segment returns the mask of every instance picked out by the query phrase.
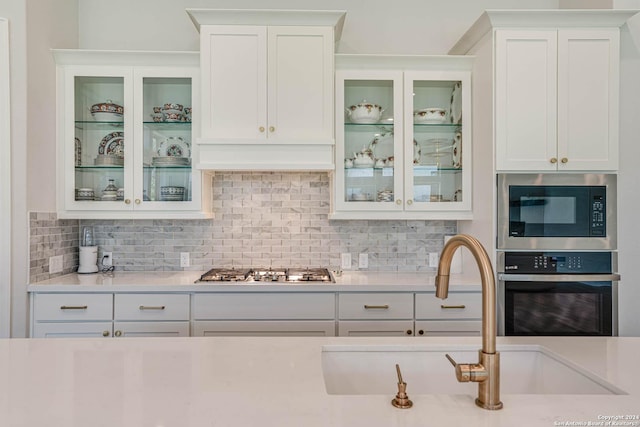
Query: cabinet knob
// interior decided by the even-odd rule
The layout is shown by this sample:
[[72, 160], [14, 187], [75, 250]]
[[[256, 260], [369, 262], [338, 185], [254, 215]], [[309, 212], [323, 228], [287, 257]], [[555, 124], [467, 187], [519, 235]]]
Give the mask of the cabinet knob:
[[122, 331], [118, 330], [116, 332], [115, 330], [114, 336], [118, 337], [122, 336]]
[[413, 204], [413, 200], [412, 199], [408, 199], [407, 201], [407, 205], [411, 205]]
[[262, 134], [265, 130], [265, 128], [261, 126], [260, 128], [259, 126], [259, 130]]
[[399, 205], [403, 204], [402, 203], [402, 201], [403, 200], [400, 199], [396, 200], [396, 204]]
[[561, 159], [561, 163], [566, 164], [568, 162], [568, 158], [564, 157]]
[[135, 199], [135, 204], [139, 205], [141, 202], [141, 200], [139, 199]]
[[554, 157], [550, 159], [550, 163], [554, 164], [557, 163], [557, 158]]
[[130, 203], [131, 205], [131, 201], [130, 199], [126, 199], [124, 200], [125, 204], [129, 205]]
[[275, 128], [274, 126], [270, 126], [269, 129], [270, 132], [275, 132]]
[[419, 330], [418, 333], [420, 335], [424, 335], [424, 330]]
[[111, 333], [107, 330], [105, 330], [104, 332], [103, 330], [102, 336], [104, 337], [108, 337], [110, 334]]
[[406, 331], [406, 335], [412, 335], [413, 333], [411, 329], [409, 329]]

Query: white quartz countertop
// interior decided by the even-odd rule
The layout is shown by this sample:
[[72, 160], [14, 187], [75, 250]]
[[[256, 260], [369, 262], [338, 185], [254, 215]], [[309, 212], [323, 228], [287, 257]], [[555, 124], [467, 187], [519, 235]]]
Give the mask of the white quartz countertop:
[[[243, 292], [272, 291], [287, 292], [291, 291], [314, 292], [357, 291], [434, 291], [435, 272], [415, 273], [367, 272], [346, 271], [335, 277], [336, 283], [229, 282], [196, 282], [205, 271], [169, 272], [117, 272], [111, 273], [81, 274], [73, 273], [28, 285], [28, 292], [83, 292], [88, 291], [111, 292], [127, 292], [154, 291], [177, 292]], [[480, 290], [480, 279], [459, 275], [451, 275], [450, 285], [459, 291]]]
[[[30, 426], [64, 427], [81, 426], [137, 427], [246, 426], [282, 427], [373, 426], [489, 426], [493, 427], [583, 425], [615, 425], [638, 426], [640, 410], [640, 374], [637, 368], [640, 338], [589, 337], [557, 338], [498, 337], [498, 347], [514, 344], [537, 344], [566, 358], [625, 391], [627, 395], [502, 395], [503, 410], [493, 411], [482, 410], [474, 404], [477, 385], [468, 384], [470, 394], [448, 395], [423, 395], [412, 393], [412, 379], [405, 377], [407, 391], [414, 404], [412, 409], [395, 409], [390, 403], [395, 393], [395, 384], [390, 384], [388, 395], [330, 395], [326, 392], [322, 373], [321, 352], [324, 345], [432, 346], [470, 344], [480, 346], [480, 338], [275, 338], [220, 337], [214, 338], [5, 339], [0, 342], [0, 425], [13, 427]], [[631, 417], [618, 419], [608, 424], [605, 417]]]

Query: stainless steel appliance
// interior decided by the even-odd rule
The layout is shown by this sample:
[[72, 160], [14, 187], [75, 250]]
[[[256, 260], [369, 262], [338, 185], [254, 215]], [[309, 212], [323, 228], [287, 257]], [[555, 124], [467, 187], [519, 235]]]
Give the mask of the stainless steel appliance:
[[616, 174], [557, 174], [499, 174], [497, 185], [497, 248], [507, 250], [615, 250], [617, 243], [616, 198]]
[[224, 268], [213, 268], [201, 276], [198, 282], [224, 282], [228, 281], [235, 282], [276, 282], [299, 283], [334, 283], [335, 280], [331, 272], [325, 268], [270, 268], [262, 269], [254, 268], [246, 269]]
[[499, 252], [497, 261], [498, 281], [498, 326], [500, 335], [575, 336], [617, 336], [617, 287], [620, 276], [614, 273], [617, 269], [616, 252], [563, 252]]

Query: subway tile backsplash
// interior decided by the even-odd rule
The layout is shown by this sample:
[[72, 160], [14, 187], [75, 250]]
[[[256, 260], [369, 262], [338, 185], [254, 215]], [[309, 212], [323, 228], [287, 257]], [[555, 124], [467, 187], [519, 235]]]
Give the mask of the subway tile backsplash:
[[[64, 220], [58, 219], [56, 213], [38, 212], [29, 212], [29, 241], [30, 266], [29, 275], [32, 282], [45, 280], [54, 277], [77, 271], [78, 261], [78, 255], [79, 235], [78, 220]], [[63, 272], [49, 274], [49, 257], [63, 255]]]
[[[134, 271], [205, 270], [214, 266], [240, 267], [257, 266], [317, 266], [340, 267], [340, 253], [351, 253], [353, 262], [352, 268], [357, 269], [358, 254], [367, 252], [369, 259], [369, 271], [432, 271], [427, 262], [429, 252], [441, 252], [445, 235], [456, 233], [457, 221], [328, 220], [331, 192], [329, 176], [325, 173], [266, 172], [216, 172], [213, 177], [214, 220], [55, 220], [55, 214], [43, 213], [32, 214], [31, 281], [49, 278], [35, 266], [48, 269], [48, 256], [42, 255], [43, 249], [34, 242], [34, 237], [46, 232], [52, 250], [58, 250], [57, 245], [69, 249], [74, 255], [68, 257], [77, 267], [78, 227], [92, 225], [101, 256], [103, 251], [112, 251], [116, 270]], [[190, 252], [191, 267], [180, 268], [180, 252]], [[46, 217], [53, 225], [34, 227], [34, 217]], [[67, 268], [67, 255], [65, 255], [65, 273], [72, 271]], [[41, 262], [46, 257], [46, 265]]]

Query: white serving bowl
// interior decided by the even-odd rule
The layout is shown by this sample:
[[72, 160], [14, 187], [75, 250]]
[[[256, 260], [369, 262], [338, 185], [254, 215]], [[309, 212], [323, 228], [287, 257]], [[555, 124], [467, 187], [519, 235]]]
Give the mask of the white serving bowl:
[[446, 120], [446, 109], [437, 107], [428, 107], [430, 108], [421, 109], [414, 111], [414, 123], [444, 123]]

